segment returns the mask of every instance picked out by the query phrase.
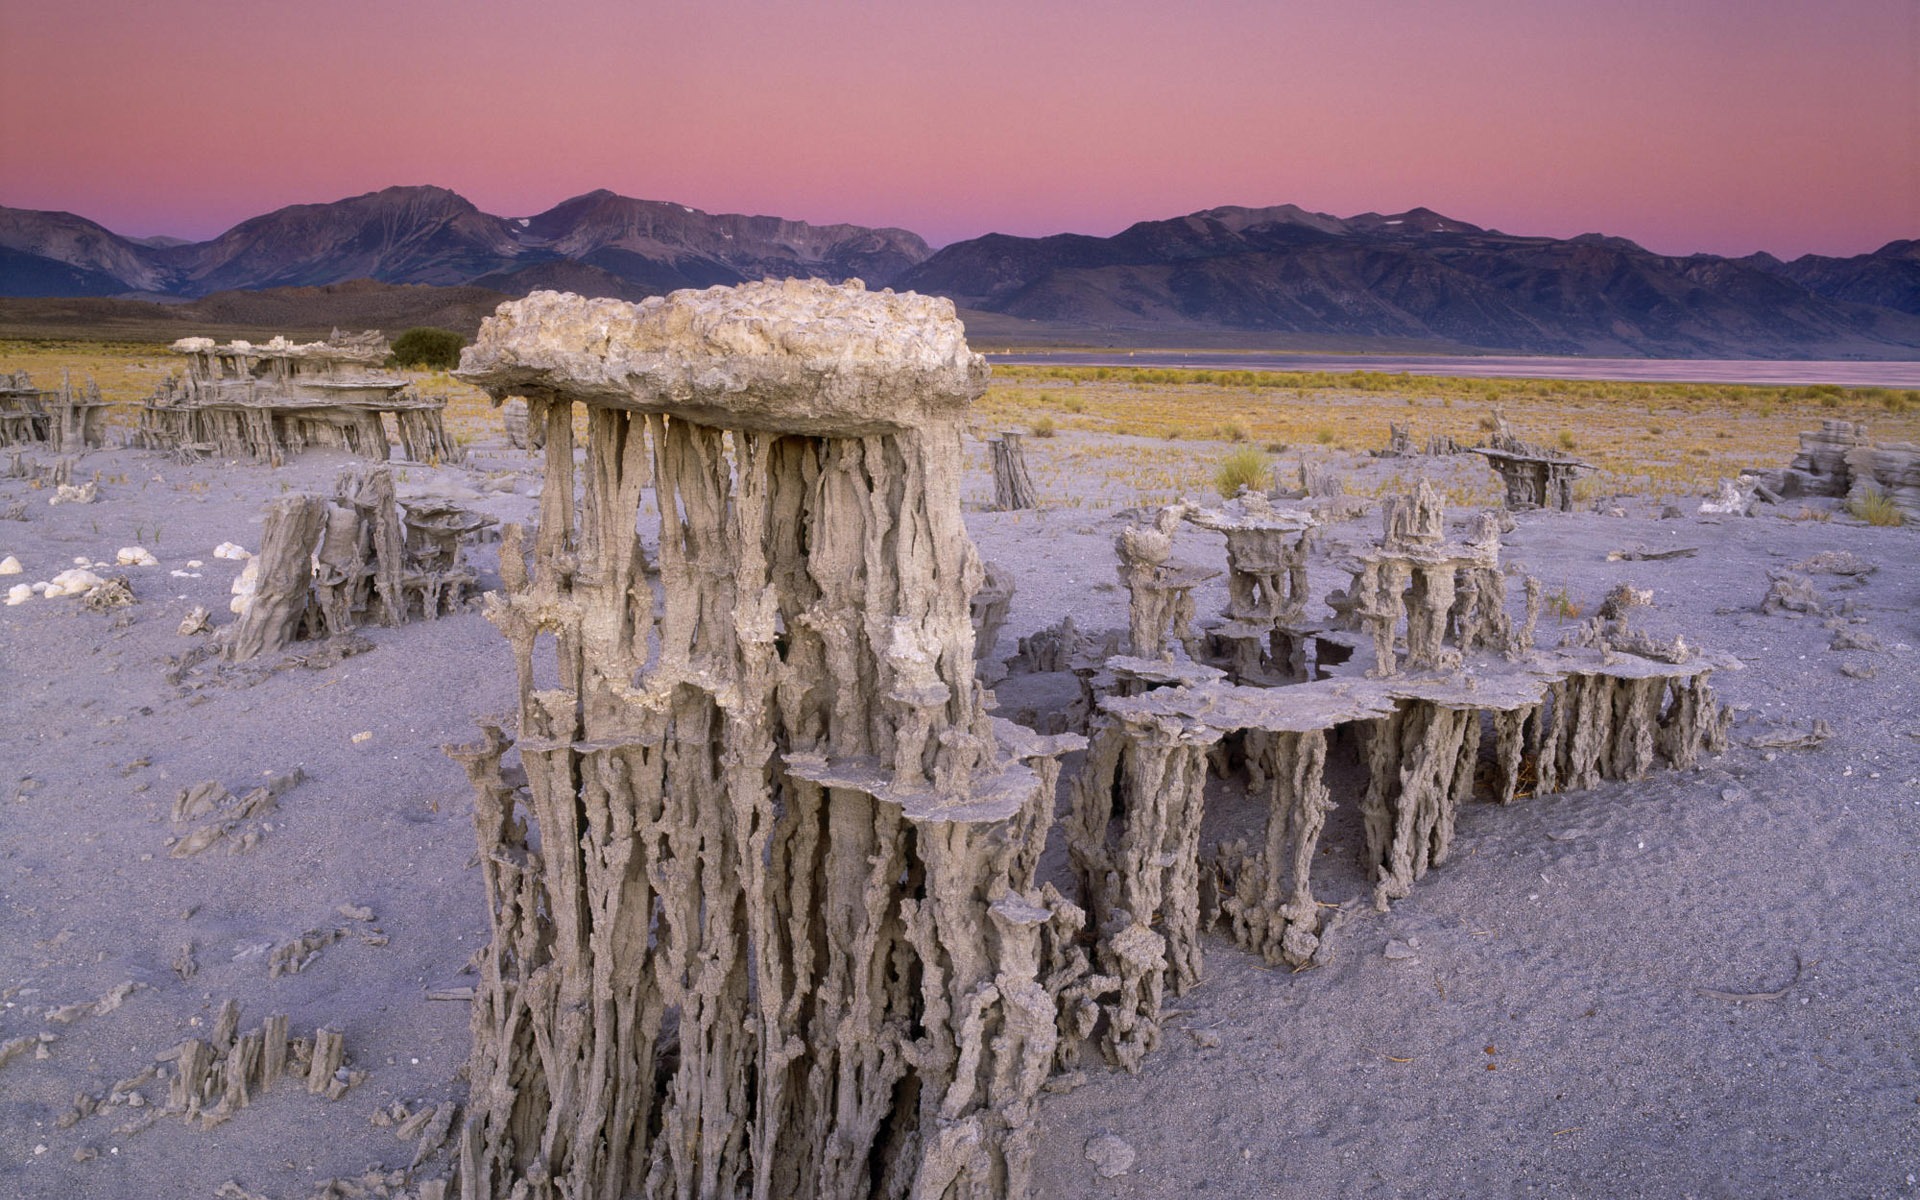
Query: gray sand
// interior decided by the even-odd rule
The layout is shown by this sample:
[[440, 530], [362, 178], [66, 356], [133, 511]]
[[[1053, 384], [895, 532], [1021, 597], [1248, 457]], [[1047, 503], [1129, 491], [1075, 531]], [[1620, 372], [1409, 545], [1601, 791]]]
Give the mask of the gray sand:
[[[1714, 681], [1738, 711], [1733, 750], [1697, 771], [1463, 812], [1454, 856], [1384, 916], [1368, 908], [1351, 793], [1337, 786], [1317, 892], [1342, 907], [1329, 966], [1297, 973], [1269, 969], [1213, 937], [1203, 984], [1177, 1001], [1173, 1034], [1136, 1077], [1098, 1069], [1045, 1104], [1037, 1190], [1042, 1198], [1331, 1195], [1920, 1196], [1920, 650], [1920, 543], [1914, 530], [1761, 518], [1656, 520], [1653, 499], [1627, 503], [1627, 515], [1523, 515], [1505, 554], [1588, 608], [1622, 578], [1656, 590], [1644, 626], [1741, 657], [1749, 667]], [[104, 450], [81, 459], [78, 475], [102, 480], [96, 504], [51, 506], [26, 480], [0, 479], [0, 507], [26, 499], [27, 522], [0, 521], [0, 557], [18, 556], [27, 583], [140, 543], [163, 565], [125, 569], [140, 603], [97, 614], [63, 598], [0, 608], [0, 1042], [50, 1031], [59, 1038], [0, 1067], [0, 1196], [211, 1197], [229, 1180], [263, 1197], [307, 1197], [328, 1180], [408, 1167], [415, 1151], [376, 1116], [461, 1097], [468, 1006], [428, 995], [473, 984], [462, 968], [487, 935], [465, 779], [438, 747], [474, 737], [473, 717], [509, 712], [514, 679], [505, 641], [475, 612], [366, 634], [375, 649], [324, 670], [274, 669], [286, 656], [164, 679], [190, 643], [175, 628], [195, 603], [227, 622], [227, 589], [242, 563], [212, 558], [220, 541], [258, 549], [261, 508], [284, 490], [328, 491], [349, 459], [313, 453], [277, 471]], [[243, 1029], [286, 1012], [296, 1033], [338, 1028], [364, 1080], [335, 1102], [285, 1082], [210, 1131], [166, 1116], [123, 1134], [166, 1100], [164, 1082], [60, 1128], [61, 1116], [209, 1026], [222, 1000], [239, 1000]], [[1070, 612], [1084, 630], [1125, 624], [1110, 546], [1123, 498], [1106, 485], [1080, 508], [967, 517], [983, 557], [1012, 570], [1019, 589], [997, 655]], [[258, 823], [251, 851], [169, 856], [178, 791], [214, 779], [237, 793], [298, 766], [309, 776]], [[1842, 547], [1879, 566], [1864, 582], [1815, 575], [1822, 596], [1854, 604], [1849, 631], [1882, 649], [1836, 651], [1821, 619], [1759, 614], [1769, 570]], [[457, 469], [396, 464], [401, 490], [450, 489], [505, 521], [531, 518], [537, 464], [494, 443]], [[1216, 784], [1204, 843], [1245, 833], [1260, 817], [1245, 797]], [[1747, 741], [1819, 716], [1836, 734], [1818, 749], [1761, 751]], [[275, 946], [343, 928], [300, 973], [268, 977]], [[48, 1012], [102, 997], [127, 980], [140, 985], [117, 1008], [56, 1023]], [[1059, 693], [1059, 680], [1018, 676], [1000, 689], [1007, 708]], [[1610, 564], [1608, 549], [1699, 545], [1695, 558]], [[1219, 535], [1183, 530], [1180, 556], [1218, 564]], [[490, 545], [470, 552], [486, 585], [496, 582]], [[1041, 470], [1068, 437], [1026, 448]], [[1221, 607], [1219, 584], [1196, 595], [1202, 616]], [[189, 942], [198, 971], [183, 980], [173, 966]], [[967, 493], [977, 506], [991, 482], [976, 468]], [[444, 1150], [416, 1178], [449, 1173]], [[1370, 517], [1334, 532], [1359, 537], [1375, 528]], [[1484, 467], [1435, 462], [1436, 476]]]

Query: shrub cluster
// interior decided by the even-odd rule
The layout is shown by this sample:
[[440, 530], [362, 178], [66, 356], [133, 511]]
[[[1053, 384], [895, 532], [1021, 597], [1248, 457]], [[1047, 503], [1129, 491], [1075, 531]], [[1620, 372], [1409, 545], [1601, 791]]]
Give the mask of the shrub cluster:
[[403, 332], [392, 344], [388, 362], [390, 366], [451, 369], [457, 366], [460, 353], [466, 341], [460, 334], [448, 330], [431, 327], [416, 327]]

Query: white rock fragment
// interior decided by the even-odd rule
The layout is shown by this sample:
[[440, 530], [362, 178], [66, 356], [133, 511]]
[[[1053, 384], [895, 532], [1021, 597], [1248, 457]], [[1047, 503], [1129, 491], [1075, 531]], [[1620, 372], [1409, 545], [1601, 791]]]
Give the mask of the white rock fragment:
[[177, 631], [179, 635], [184, 637], [206, 632], [209, 626], [210, 611], [206, 606], [196, 605], [181, 622]]
[[1699, 507], [1700, 514], [1745, 515], [1749, 513], [1755, 502], [1755, 481], [1751, 476], [1742, 475], [1736, 480], [1722, 479], [1717, 495], [1702, 502]]
[[204, 565], [204, 561], [197, 559], [189, 559], [186, 564], [187, 567], [194, 570], [200, 570]]
[[372, 731], [362, 731], [352, 735], [350, 739], [352, 743], [357, 744], [363, 743], [371, 739], [372, 735]]
[[13, 575], [23, 573], [23, 568], [17, 557], [10, 555], [0, 560], [0, 575]]
[[78, 486], [58, 485], [55, 494], [48, 499], [49, 507], [67, 503], [91, 504], [96, 500], [98, 495], [97, 483], [89, 482]]
[[50, 585], [44, 581], [37, 581], [30, 586], [33, 593], [44, 596]]
[[121, 547], [116, 553], [116, 564], [123, 566], [158, 566], [160, 561], [150, 552], [141, 546]]
[[105, 581], [91, 570], [77, 567], [56, 575], [48, 585], [44, 594], [49, 598], [82, 595], [101, 584]]
[[32, 598], [34, 593], [32, 585], [23, 583], [12, 586], [7, 592], [6, 605], [13, 606], [21, 604]]
[[229, 603], [230, 612], [244, 617], [250, 609], [258, 584], [258, 560], [249, 557], [245, 566], [231, 587], [232, 598]]
[[252, 558], [251, 554], [238, 544], [230, 542], [223, 542], [214, 549], [213, 554], [215, 558], [236, 560]]
[[78, 556], [71, 559], [72, 565], [78, 567], [87, 567], [91, 566], [91, 560], [86, 556]]

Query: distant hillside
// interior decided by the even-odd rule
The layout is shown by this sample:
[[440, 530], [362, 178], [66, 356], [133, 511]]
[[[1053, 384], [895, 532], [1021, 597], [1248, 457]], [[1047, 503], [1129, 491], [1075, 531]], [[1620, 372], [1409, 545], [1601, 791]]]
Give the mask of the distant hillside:
[[1842, 258], [1808, 254], [1786, 263], [1764, 253], [1740, 260], [1790, 279], [1819, 295], [1848, 302], [1885, 307], [1911, 314], [1920, 314], [1920, 240], [1897, 240], [1871, 253]]
[[846, 225], [818, 226], [776, 218], [708, 214], [683, 205], [631, 199], [600, 190], [575, 198], [533, 217], [514, 219], [488, 215], [454, 192], [434, 187], [396, 187], [331, 203], [290, 206], [243, 222], [209, 242], [124, 238], [73, 214], [0, 208], [0, 295], [201, 297], [222, 290], [331, 285], [362, 278], [385, 283], [451, 286], [480, 282], [517, 293], [575, 278], [584, 267], [608, 294], [649, 295], [680, 288], [776, 277], [891, 277], [931, 253], [924, 241], [907, 231]]
[[[0, 325], [42, 328], [95, 316], [112, 327], [174, 328], [193, 320], [289, 327], [444, 325], [470, 329], [483, 298], [547, 288], [635, 300], [667, 291], [769, 277], [847, 278], [948, 296], [975, 315], [974, 326], [1006, 341], [1342, 348], [1367, 347], [1665, 357], [1920, 358], [1920, 242], [1902, 241], [1855, 258], [1666, 256], [1600, 233], [1568, 239], [1506, 235], [1424, 209], [1343, 218], [1290, 206], [1227, 207], [1137, 224], [1112, 237], [988, 235], [933, 251], [909, 231], [721, 214], [595, 190], [523, 219], [492, 216], [446, 188], [396, 187], [331, 203], [290, 206], [243, 222], [209, 242], [125, 238], [76, 215], [0, 208], [0, 297], [97, 298], [97, 308], [0, 303]], [[203, 299], [265, 290], [273, 299], [232, 296], [208, 308], [123, 309], [111, 301]], [[446, 297], [399, 289], [452, 289]]]
[[1709, 255], [1658, 256], [1624, 239], [1592, 235], [1566, 240], [1506, 235], [1420, 209], [1394, 215], [1365, 214], [1345, 219], [1286, 206], [1262, 209], [1220, 208], [1166, 221], [1142, 222], [1109, 239], [1070, 235], [1034, 239], [992, 235], [946, 247], [896, 280], [897, 287], [947, 295], [972, 308], [1053, 323], [1161, 332], [1175, 338], [1188, 329], [1438, 341], [1487, 350], [1670, 357], [1913, 357], [1920, 352], [1920, 319], [1905, 311], [1816, 293], [1783, 271]]
[[382, 284], [368, 279], [327, 286], [220, 292], [195, 301], [167, 303], [109, 298], [0, 298], [0, 338], [109, 338], [144, 341], [170, 341], [189, 335], [262, 338], [277, 334], [306, 339], [324, 337], [335, 327], [355, 331], [376, 327], [392, 335], [416, 326], [444, 327], [472, 337], [481, 321], [509, 296], [486, 288]]

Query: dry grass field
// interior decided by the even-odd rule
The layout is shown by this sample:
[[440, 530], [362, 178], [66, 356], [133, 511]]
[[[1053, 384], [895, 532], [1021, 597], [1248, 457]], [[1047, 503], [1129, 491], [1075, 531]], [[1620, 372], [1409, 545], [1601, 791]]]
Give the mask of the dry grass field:
[[[1391, 423], [1407, 424], [1416, 447], [1440, 433], [1469, 445], [1483, 441], [1497, 408], [1522, 438], [1575, 455], [1599, 468], [1580, 482], [1580, 494], [1688, 495], [1706, 491], [1743, 468], [1784, 465], [1798, 448], [1798, 434], [1825, 419], [1866, 421], [1878, 440], [1920, 440], [1920, 392], [1876, 388], [1778, 387], [1427, 377], [1375, 373], [1277, 372], [1008, 366], [996, 368], [993, 386], [973, 412], [977, 430], [1013, 429], [1044, 437], [1070, 432], [1112, 436], [1079, 439], [1048, 454], [1055, 469], [1131, 480], [1144, 502], [1209, 492], [1219, 461], [1237, 444], [1258, 448], [1285, 471], [1301, 458], [1337, 451], [1356, 453], [1385, 447]], [[1497, 497], [1490, 471], [1481, 486], [1452, 485], [1455, 504], [1490, 503]]]
[[[1002, 366], [973, 412], [973, 429], [983, 436], [1005, 428], [1052, 440], [1030, 459], [1041, 491], [1069, 504], [1091, 502], [1087, 490], [1062, 487], [1071, 480], [1104, 483], [1097, 493], [1131, 495], [1142, 504], [1210, 493], [1220, 461], [1235, 448], [1254, 448], [1287, 478], [1299, 460], [1385, 447], [1391, 423], [1407, 424], [1417, 447], [1439, 433], [1468, 445], [1482, 441], [1497, 408], [1520, 437], [1569, 452], [1599, 468], [1579, 483], [1582, 499], [1614, 494], [1683, 496], [1701, 493], [1743, 468], [1784, 465], [1798, 448], [1797, 434], [1824, 419], [1866, 421], [1881, 440], [1920, 441], [1920, 392], [1875, 388], [1741, 386], [1464, 378], [1353, 373]], [[105, 399], [119, 403], [112, 424], [131, 427], [134, 408], [179, 362], [163, 343], [0, 339], [0, 371], [28, 370], [42, 386], [58, 386], [63, 369], [77, 382], [97, 380]], [[447, 423], [457, 440], [471, 441], [497, 422], [484, 395], [442, 371], [413, 371], [419, 390], [448, 397]], [[1455, 505], [1494, 503], [1497, 498], [1492, 472], [1471, 471], [1442, 486]], [[1390, 471], [1358, 486], [1363, 492], [1398, 487], [1402, 481]]]

